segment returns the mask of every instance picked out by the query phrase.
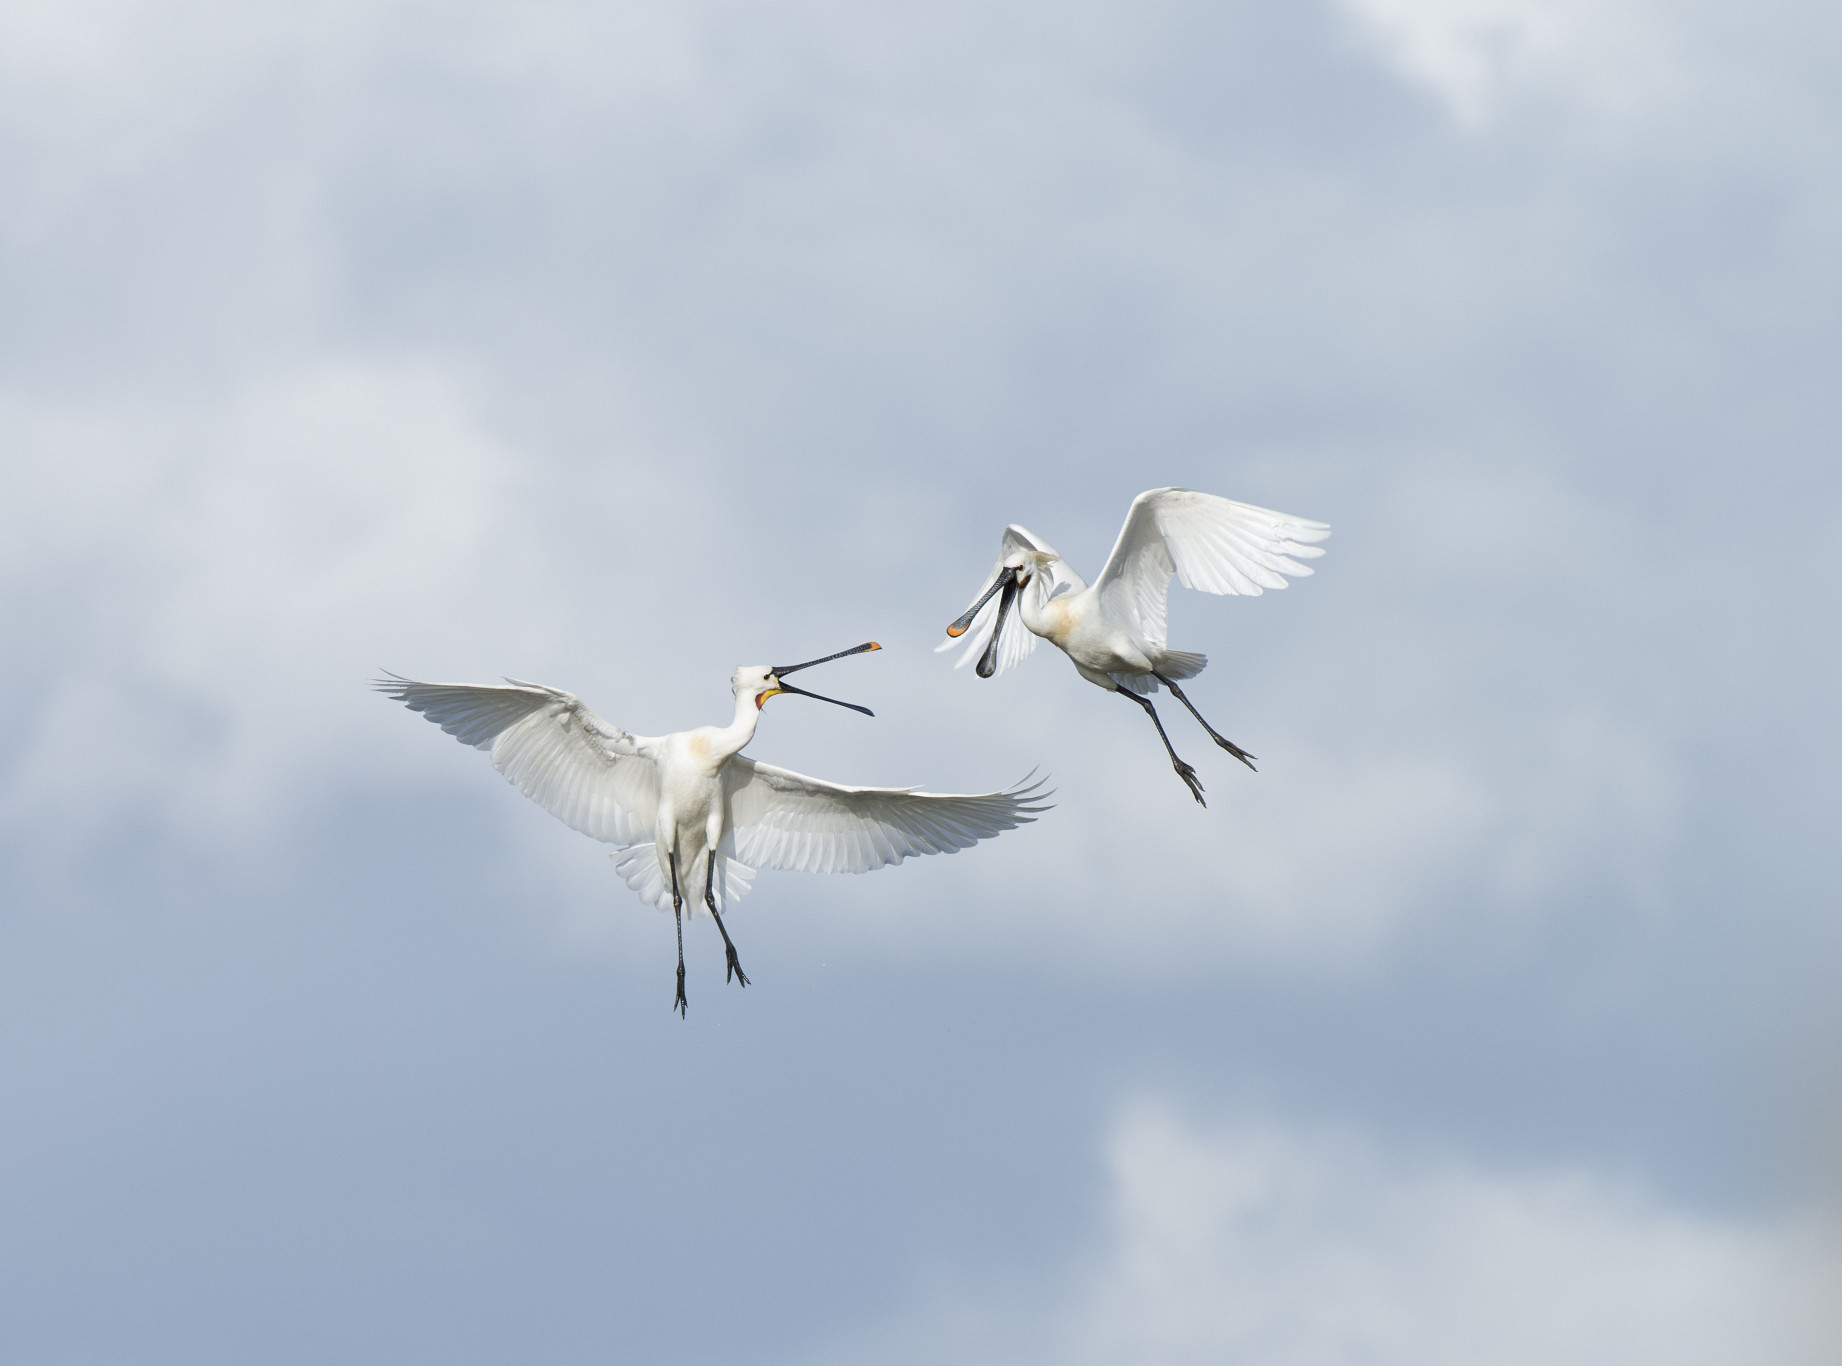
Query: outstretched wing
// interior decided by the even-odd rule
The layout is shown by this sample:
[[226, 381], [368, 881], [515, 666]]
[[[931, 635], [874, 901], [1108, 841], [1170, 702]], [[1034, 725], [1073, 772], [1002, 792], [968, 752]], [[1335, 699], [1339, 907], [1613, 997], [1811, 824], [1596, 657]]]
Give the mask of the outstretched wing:
[[571, 693], [511, 679], [509, 687], [427, 683], [393, 676], [375, 681], [375, 688], [420, 713], [466, 745], [489, 751], [495, 768], [541, 806], [579, 832], [622, 847], [652, 837], [659, 799], [658, 773], [653, 760], [640, 752], [633, 736], [604, 722]]
[[1330, 536], [1329, 526], [1194, 490], [1161, 487], [1137, 496], [1096, 586], [1106, 610], [1136, 624], [1142, 639], [1161, 651], [1167, 643], [1167, 588], [1173, 571], [1185, 587], [1218, 594], [1259, 596], [1264, 590], [1285, 588], [1287, 576], [1308, 576], [1314, 571], [1297, 560], [1319, 557], [1325, 552], [1314, 544]]
[[1030, 821], [1045, 809], [1042, 781], [1026, 781], [1004, 791], [975, 795], [928, 794], [908, 789], [851, 787], [832, 784], [737, 755], [725, 769], [737, 857], [749, 866], [812, 872], [867, 872], [918, 855], [954, 852]]
[[[1047, 574], [1037, 573], [1023, 592], [1033, 596], [1037, 606], [1065, 586], [1077, 590], [1087, 586], [1048, 543], [1021, 526], [1012, 524], [1004, 531], [999, 558], [970, 601], [977, 602], [993, 585], [1006, 559], [1017, 549], [1029, 549], [1054, 557]], [[953, 667], [959, 668], [979, 658], [991, 639], [1001, 603], [1001, 594], [988, 600], [960, 639], [949, 638], [936, 647], [935, 653], [947, 651], [964, 642], [966, 648]], [[1005, 620], [996, 655], [994, 676], [1022, 662], [1034, 650], [1037, 638], [1023, 623], [1015, 604]]]

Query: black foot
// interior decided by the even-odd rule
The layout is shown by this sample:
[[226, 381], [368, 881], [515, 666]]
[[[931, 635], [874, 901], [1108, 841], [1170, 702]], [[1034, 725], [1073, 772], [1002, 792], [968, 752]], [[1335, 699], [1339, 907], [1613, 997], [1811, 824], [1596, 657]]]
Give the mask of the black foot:
[[684, 1018], [688, 1018], [687, 1011], [688, 1005], [685, 990], [685, 969], [681, 963], [677, 970], [677, 976], [676, 997], [672, 1007]]
[[726, 944], [726, 956], [727, 960], [726, 983], [730, 978], [731, 973], [744, 989], [749, 985], [749, 980], [743, 971], [737, 954], [732, 944]]
[[1193, 767], [1181, 760], [1173, 758], [1173, 767], [1181, 779], [1185, 782], [1196, 801], [1206, 809], [1206, 802], [1203, 797], [1203, 787]]
[[1193, 716], [1215, 743], [1253, 770], [1255, 757], [1221, 735], [1205, 719], [1175, 681], [1160, 674], [1153, 674]]
[[1234, 743], [1211, 731], [1212, 736], [1217, 744], [1252, 770], [1256, 769], [1253, 760], [1258, 756], [1253, 756]]

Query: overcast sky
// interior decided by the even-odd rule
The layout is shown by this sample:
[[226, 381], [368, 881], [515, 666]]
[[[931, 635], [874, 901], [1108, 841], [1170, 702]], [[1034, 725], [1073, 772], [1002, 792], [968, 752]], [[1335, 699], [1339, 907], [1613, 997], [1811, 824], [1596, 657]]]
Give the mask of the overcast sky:
[[[1842, 10], [1787, 0], [1314, 0], [1310, 3], [496, 3], [0, 0], [0, 701], [0, 1362], [34, 1363], [905, 1362], [1434, 1366], [1832, 1361], [1827, 1190], [1842, 1178], [1837, 669], [1842, 569]], [[382, 667], [429, 679], [547, 681], [642, 734], [727, 719], [733, 667], [820, 655], [874, 636], [887, 649], [813, 674], [876, 720], [786, 697], [768, 706], [751, 755], [842, 781], [981, 791], [1047, 769], [1056, 810], [989, 845], [856, 878], [764, 872], [729, 923], [755, 985], [725, 987], [713, 926], [688, 925], [689, 1020], [672, 1015], [673, 930], [615, 877], [606, 850], [548, 818], [468, 751], [362, 686]], [[1261, 764], [1252, 775], [1164, 708], [1211, 801], [1192, 803], [1137, 710], [1102, 696], [1050, 649], [989, 683], [931, 652], [1018, 520], [1093, 574], [1139, 489], [1194, 486], [1333, 524], [1316, 576], [1253, 600], [1172, 591], [1172, 644], [1211, 656], [1190, 696]]]

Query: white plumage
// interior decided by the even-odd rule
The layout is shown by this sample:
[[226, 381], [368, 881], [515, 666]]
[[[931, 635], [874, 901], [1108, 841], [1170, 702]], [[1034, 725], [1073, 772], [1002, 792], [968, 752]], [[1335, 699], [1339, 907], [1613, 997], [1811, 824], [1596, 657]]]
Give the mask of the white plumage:
[[[744, 757], [738, 752], [752, 739], [764, 701], [783, 692], [818, 697], [785, 683], [782, 675], [809, 665], [740, 667], [731, 678], [737, 707], [732, 723], [651, 737], [633, 735], [602, 720], [572, 693], [511, 679], [505, 687], [430, 683], [392, 676], [374, 685], [463, 742], [489, 752], [495, 768], [538, 804], [577, 831], [618, 847], [616, 870], [644, 902], [676, 911], [703, 903], [722, 930], [730, 972], [742, 974], [720, 914], [746, 894], [757, 869], [862, 873], [923, 854], [951, 853], [1033, 820], [1043, 809], [1041, 782], [975, 795], [930, 794], [910, 789], [852, 787], [830, 783]], [[682, 929], [677, 1006], [683, 1006]]]
[[1109, 558], [1091, 587], [1048, 542], [1014, 523], [1005, 530], [998, 559], [965, 613], [949, 627], [943, 651], [967, 638], [956, 668], [976, 659], [978, 676], [989, 678], [1021, 663], [1041, 637], [1059, 646], [1088, 681], [1131, 698], [1151, 715], [1177, 772], [1200, 804], [1203, 788], [1193, 769], [1176, 756], [1149, 699], [1162, 683], [1185, 705], [1219, 745], [1252, 767], [1251, 755], [1213, 731], [1175, 682], [1192, 677], [1207, 667], [1205, 655], [1168, 648], [1167, 593], [1173, 574], [1184, 586], [1216, 594], [1256, 596], [1314, 571], [1300, 561], [1321, 556], [1329, 526], [1186, 488], [1159, 488], [1135, 497]]

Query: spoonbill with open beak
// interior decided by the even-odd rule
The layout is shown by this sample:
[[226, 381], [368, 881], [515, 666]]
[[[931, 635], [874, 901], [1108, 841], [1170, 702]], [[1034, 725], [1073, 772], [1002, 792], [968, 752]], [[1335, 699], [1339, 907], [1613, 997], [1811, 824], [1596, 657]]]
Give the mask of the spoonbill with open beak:
[[490, 752], [494, 766], [539, 805], [580, 832], [618, 846], [616, 870], [643, 901], [674, 910], [678, 933], [676, 1010], [686, 1012], [683, 907], [703, 901], [723, 938], [728, 976], [749, 985], [719, 911], [743, 897], [758, 867], [818, 872], [866, 872], [916, 855], [954, 852], [1034, 819], [1044, 809], [1040, 781], [973, 796], [836, 785], [749, 759], [738, 752], [752, 740], [765, 701], [783, 693], [815, 698], [871, 715], [870, 709], [806, 691], [785, 681], [786, 675], [830, 660], [881, 648], [874, 642], [795, 666], [741, 666], [731, 678], [736, 710], [732, 722], [653, 737], [632, 735], [604, 722], [571, 693], [514, 679], [502, 687], [428, 683], [390, 675], [373, 686], [425, 716], [461, 742]]

